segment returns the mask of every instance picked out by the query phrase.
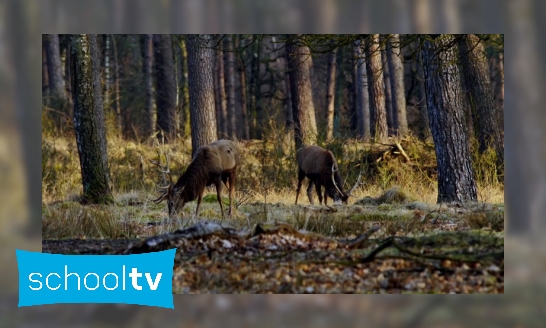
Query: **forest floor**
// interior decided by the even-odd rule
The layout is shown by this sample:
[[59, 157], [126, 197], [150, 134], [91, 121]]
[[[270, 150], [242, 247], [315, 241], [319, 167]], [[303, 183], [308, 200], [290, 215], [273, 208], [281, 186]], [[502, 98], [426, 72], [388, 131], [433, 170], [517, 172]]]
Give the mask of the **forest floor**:
[[[147, 204], [146, 214], [142, 215], [142, 204], [134, 200], [132, 214], [123, 206], [83, 206], [73, 202], [61, 202], [44, 208], [44, 229], [43, 252], [67, 254], [127, 254], [158, 251], [177, 247], [173, 280], [173, 293], [504, 293], [504, 205], [478, 204], [459, 206], [432, 205], [416, 202], [401, 202], [372, 204], [373, 198], [364, 198], [352, 205], [342, 206], [297, 205], [253, 203], [240, 206], [232, 218], [220, 220], [215, 196], [212, 192], [205, 199], [199, 220], [194, 218], [195, 202], [186, 206], [184, 215], [178, 220], [167, 219], [165, 205]], [[87, 237], [92, 229], [105, 233], [102, 238]], [[396, 189], [385, 194], [400, 195]], [[120, 233], [114, 239], [110, 231]], [[55, 237], [47, 235], [54, 232], [59, 234]], [[124, 215], [107, 215], [116, 212]]]
[[234, 214], [222, 220], [214, 188], [206, 188], [199, 218], [193, 218], [197, 202], [187, 203], [178, 219], [168, 219], [166, 203], [156, 204], [150, 200], [157, 197], [154, 186], [162, 180], [145, 159], [157, 159], [157, 150], [170, 155], [171, 171], [177, 178], [191, 159], [189, 143], [184, 141], [159, 147], [109, 140], [108, 155], [115, 205], [80, 205], [79, 200], [81, 189], [78, 155], [72, 139], [44, 137], [42, 143], [42, 252], [65, 254], [131, 254], [177, 248], [173, 280], [173, 293], [504, 293], [504, 187], [499, 184], [484, 182], [496, 180], [492, 160], [476, 156], [479, 202], [464, 204], [434, 204], [437, 195], [434, 151], [430, 144], [409, 139], [400, 141], [411, 163], [398, 156], [395, 146], [339, 143], [338, 163], [348, 186], [360, 172], [367, 172], [348, 205], [310, 205], [305, 191], [301, 191], [299, 204], [295, 206], [295, 176], [294, 155], [265, 143], [257, 142], [241, 145], [242, 164], [238, 171]]

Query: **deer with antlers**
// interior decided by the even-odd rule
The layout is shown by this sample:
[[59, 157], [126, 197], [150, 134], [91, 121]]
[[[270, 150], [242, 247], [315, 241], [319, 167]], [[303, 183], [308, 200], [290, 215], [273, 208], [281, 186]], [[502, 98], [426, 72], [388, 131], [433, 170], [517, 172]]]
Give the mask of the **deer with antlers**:
[[327, 198], [331, 197], [335, 203], [341, 201], [346, 205], [349, 197], [360, 182], [361, 175], [360, 173], [356, 183], [348, 192], [344, 192], [340, 176], [335, 158], [332, 152], [318, 146], [311, 145], [300, 148], [297, 152], [296, 157], [298, 168], [298, 182], [296, 198], [296, 206], [302, 183], [306, 176], [309, 180], [309, 185], [307, 189], [307, 193], [310, 203], [313, 205], [312, 189], [314, 184], [319, 198], [319, 204], [322, 204], [323, 199], [321, 186], [325, 186], [324, 197], [324, 204], [327, 205]]
[[236, 171], [239, 159], [239, 153], [237, 145], [233, 142], [229, 140], [219, 140], [207, 145], [200, 147], [196, 152], [191, 162], [186, 170], [173, 185], [167, 156], [165, 167], [158, 162], [150, 160], [151, 163], [159, 167], [161, 172], [165, 174], [168, 179], [168, 185], [159, 187], [164, 191], [154, 202], [159, 203], [166, 199], [167, 201], [169, 217], [172, 217], [182, 210], [186, 203], [197, 199], [197, 205], [195, 216], [198, 217], [200, 207], [204, 190], [206, 186], [215, 185], [222, 215], [222, 220], [224, 217], [224, 210], [221, 195], [223, 182], [229, 190], [229, 217], [232, 213], [235, 184]]

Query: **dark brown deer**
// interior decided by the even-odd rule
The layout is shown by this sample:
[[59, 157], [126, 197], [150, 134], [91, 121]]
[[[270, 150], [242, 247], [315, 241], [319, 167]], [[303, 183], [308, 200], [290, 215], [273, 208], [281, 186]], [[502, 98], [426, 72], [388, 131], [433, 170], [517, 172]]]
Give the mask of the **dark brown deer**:
[[197, 199], [197, 205], [195, 216], [198, 217], [200, 207], [204, 190], [206, 186], [215, 185], [222, 215], [222, 220], [224, 217], [224, 211], [221, 196], [223, 182], [229, 188], [229, 217], [232, 213], [233, 201], [235, 186], [236, 169], [239, 161], [239, 152], [236, 144], [229, 140], [219, 140], [207, 145], [200, 147], [196, 152], [191, 162], [186, 170], [179, 178], [175, 185], [172, 184], [172, 179], [168, 165], [168, 158], [166, 158], [166, 165], [162, 166], [159, 162], [151, 161], [151, 163], [160, 167], [161, 172], [168, 176], [168, 185], [161, 187], [164, 191], [154, 202], [159, 203], [165, 199], [167, 200], [169, 216], [171, 218], [179, 212], [183, 208], [186, 203]]
[[310, 203], [314, 204], [312, 193], [313, 184], [315, 185], [319, 200], [320, 205], [323, 198], [321, 190], [321, 186], [325, 186], [324, 197], [324, 204], [327, 205], [327, 198], [331, 197], [335, 203], [341, 201], [347, 205], [348, 198], [360, 182], [361, 174], [359, 176], [356, 183], [348, 192], [344, 192], [340, 176], [335, 158], [332, 152], [317, 146], [311, 145], [302, 147], [297, 151], [296, 158], [298, 166], [298, 182], [296, 198], [297, 203], [302, 183], [306, 176], [309, 180], [309, 185], [307, 189], [307, 193]]

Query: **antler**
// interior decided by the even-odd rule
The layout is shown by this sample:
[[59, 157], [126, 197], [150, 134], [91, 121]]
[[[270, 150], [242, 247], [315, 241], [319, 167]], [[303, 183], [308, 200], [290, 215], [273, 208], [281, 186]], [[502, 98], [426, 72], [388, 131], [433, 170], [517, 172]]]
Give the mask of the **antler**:
[[347, 193], [347, 196], [356, 197], [352, 195], [352, 193], [357, 186], [359, 185], [362, 173], [363, 172], [360, 172], [356, 183], [355, 184]]
[[[154, 161], [150, 159], [149, 158], [150, 163], [154, 164], [160, 168], [160, 172], [165, 174], [169, 179], [168, 184], [165, 186], [159, 186], [160, 189], [164, 189], [165, 190], [157, 199], [153, 200], [156, 204], [160, 202], [168, 196], [170, 188], [171, 188], [172, 184], [172, 177], [170, 174], [169, 163], [169, 159], [168, 155], [165, 155], [166, 161], [166, 165], [161, 165], [158, 161]], [[157, 151], [159, 161], [161, 158], [161, 156], [158, 150]]]
[[334, 186], [336, 189], [340, 194], [340, 195], [344, 195], [344, 194], [338, 187], [335, 181], [334, 174], [337, 170], [335, 167], [335, 162], [332, 166], [332, 179]]

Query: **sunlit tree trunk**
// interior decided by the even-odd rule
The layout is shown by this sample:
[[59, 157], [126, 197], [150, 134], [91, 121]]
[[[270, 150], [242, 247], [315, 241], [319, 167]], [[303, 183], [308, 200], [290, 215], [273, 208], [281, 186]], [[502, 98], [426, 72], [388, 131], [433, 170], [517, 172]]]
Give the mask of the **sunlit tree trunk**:
[[332, 139], [334, 134], [334, 117], [335, 91], [336, 69], [336, 65], [337, 49], [335, 49], [328, 54], [327, 80], [326, 111], [326, 140], [328, 141]]
[[454, 37], [450, 35], [433, 35], [425, 39], [422, 52], [422, 60], [424, 65], [425, 83], [427, 102], [430, 124], [430, 128], [433, 138], [437, 157], [438, 177], [438, 202], [471, 201], [477, 201], [477, 194], [474, 171], [472, 165], [465, 123], [463, 117], [462, 98], [457, 59], [457, 48], [454, 44]]
[[366, 48], [366, 63], [370, 104], [371, 120], [370, 118], [371, 134], [376, 142], [386, 142], [388, 130], [385, 104], [384, 83], [379, 46], [379, 34], [374, 34], [372, 38], [368, 40]]
[[213, 68], [212, 64], [213, 60], [213, 50], [208, 47], [211, 47], [212, 39], [211, 35], [206, 34], [204, 35], [188, 35], [185, 41], [188, 55], [188, 73], [191, 123], [192, 149], [192, 156], [199, 147], [209, 144], [217, 140], [215, 106], [214, 102], [213, 79]]
[[294, 42], [294, 39], [290, 38], [287, 41], [287, 53], [290, 78], [290, 89], [292, 98], [296, 149], [298, 149], [303, 145], [312, 145], [316, 143], [317, 137], [317, 130], [311, 84], [311, 73], [312, 65], [310, 49], [306, 46]]
[[97, 46], [96, 35], [74, 35], [71, 41], [72, 45], [73, 67], [74, 114], [74, 124], [76, 139], [80, 161], [83, 189], [83, 203], [112, 203], [113, 199], [109, 185], [110, 181], [107, 154], [107, 149], [100, 75], [100, 61]]

